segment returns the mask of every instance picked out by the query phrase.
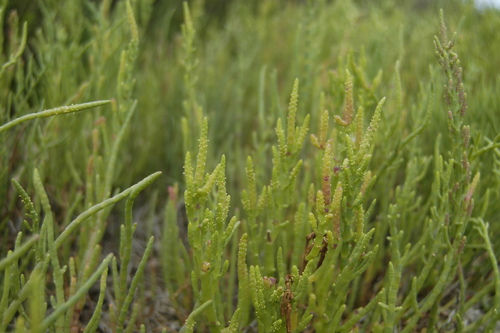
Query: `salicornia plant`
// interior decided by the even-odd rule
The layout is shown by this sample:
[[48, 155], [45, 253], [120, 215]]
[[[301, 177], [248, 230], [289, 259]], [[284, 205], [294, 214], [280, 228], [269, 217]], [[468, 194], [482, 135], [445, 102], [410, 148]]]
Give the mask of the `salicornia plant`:
[[437, 4], [418, 1], [285, 1], [156, 1], [147, 0], [39, 2], [0, 0], [0, 102], [0, 201], [0, 332], [401, 332], [496, 332], [500, 318], [499, 242], [496, 238], [500, 191], [500, 127], [497, 94], [500, 82], [491, 60], [498, 53], [500, 21], [493, 10], [476, 11], [470, 2], [443, 3], [450, 24], [461, 32], [449, 35], [442, 10], [435, 25]]

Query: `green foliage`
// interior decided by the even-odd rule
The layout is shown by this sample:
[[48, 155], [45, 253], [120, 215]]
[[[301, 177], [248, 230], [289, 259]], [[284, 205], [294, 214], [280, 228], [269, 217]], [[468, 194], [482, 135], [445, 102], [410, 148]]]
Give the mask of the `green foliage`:
[[[0, 42], [0, 100], [4, 109], [0, 116], [0, 238], [0, 332], [146, 331], [217, 332], [408, 332], [421, 331], [458, 332], [495, 331], [500, 315], [499, 241], [491, 236], [500, 231], [497, 223], [500, 193], [500, 141], [496, 94], [500, 84], [492, 61], [498, 52], [499, 15], [492, 10], [478, 12], [470, 2], [443, 3], [446, 20], [434, 2], [287, 1], [231, 1], [218, 15], [207, 15], [215, 6], [203, 1], [164, 4], [152, 1], [40, 1], [36, 10], [22, 2], [13, 5], [4, 0], [0, 4], [0, 19], [4, 27]], [[449, 37], [447, 25], [460, 31]]]

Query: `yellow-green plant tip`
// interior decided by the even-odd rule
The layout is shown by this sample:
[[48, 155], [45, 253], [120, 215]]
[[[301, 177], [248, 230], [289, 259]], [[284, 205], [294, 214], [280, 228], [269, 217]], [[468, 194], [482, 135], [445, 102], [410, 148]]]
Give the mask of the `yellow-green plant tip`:
[[444, 19], [443, 9], [440, 9], [439, 14], [440, 31], [441, 41], [443, 45], [446, 45], [448, 42], [447, 32], [446, 25]]
[[208, 178], [206, 182], [198, 191], [199, 194], [202, 194], [207, 195], [210, 190], [211, 190], [215, 183], [217, 178], [218, 178], [220, 172], [224, 172], [221, 169], [221, 164], [218, 164], [217, 166], [212, 173]]
[[184, 176], [186, 184], [187, 189], [193, 193], [195, 185], [194, 180], [194, 174], [190, 152], [188, 151], [186, 154], [184, 166]]
[[301, 160], [299, 160], [291, 171], [290, 174], [289, 178], [291, 183], [293, 183], [297, 177], [302, 167], [303, 163], [303, 161]]
[[346, 75], [345, 86], [344, 108], [343, 115], [343, 122], [347, 125], [349, 125], [352, 121], [352, 120], [354, 113], [353, 87], [353, 83], [351, 75], [348, 69], [346, 69], [345, 74]]
[[241, 314], [241, 308], [237, 308], [230, 320], [229, 322], [229, 326], [222, 330], [222, 333], [234, 333], [238, 332], [238, 330]]
[[[290, 99], [290, 102], [288, 110], [287, 121], [287, 145], [288, 149], [295, 146], [295, 127], [299, 96], [298, 92], [299, 86], [299, 80], [295, 79]], [[290, 151], [287, 152], [290, 153]]]
[[193, 332], [194, 327], [195, 323], [195, 319], [199, 316], [208, 308], [212, 305], [213, 301], [214, 300], [207, 300], [202, 304], [198, 307], [192, 311], [186, 320], [185, 324], [181, 330], [180, 332]]
[[310, 224], [312, 229], [315, 230], [317, 229], [317, 221], [313, 213], [311, 211], [309, 214], [309, 220], [308, 218], [309, 224]]
[[128, 19], [129, 24], [131, 32], [131, 38], [134, 43], [138, 43], [139, 41], [139, 35], [137, 26], [132, 7], [131, 6], [130, 1], [127, 0], [125, 4], [126, 4], [127, 19]]
[[333, 215], [333, 221], [332, 219], [333, 226], [333, 230], [334, 236], [336, 240], [339, 240], [341, 236], [341, 203], [343, 191], [342, 183], [338, 183], [334, 193], [330, 209]]
[[257, 210], [260, 211], [266, 207], [268, 203], [268, 187], [266, 186], [265, 185], [262, 189], [260, 196], [259, 194], [259, 199], [257, 205]]
[[277, 120], [276, 131], [276, 132], [278, 140], [278, 147], [280, 154], [281, 158], [284, 159], [287, 155], [288, 147], [286, 143], [285, 132], [282, 127], [281, 117]]
[[331, 152], [332, 148], [330, 143], [327, 143], [324, 151], [323, 160], [322, 172], [321, 177], [322, 189], [322, 193], [324, 200], [324, 207], [329, 207], [331, 200], [331, 182], [332, 160], [332, 156]]
[[350, 124], [348, 123], [339, 116], [337, 115], [335, 115], [334, 118], [335, 123], [336, 123], [341, 126], [346, 127]]
[[364, 230], [364, 210], [362, 206], [360, 204], [357, 209], [355, 215], [355, 223], [356, 223], [355, 227], [356, 237], [358, 240], [362, 237]]
[[314, 183], [313, 183], [309, 184], [307, 199], [308, 206], [312, 209], [314, 205], [315, 201], [315, 190]]
[[183, 2], [184, 22], [187, 33], [192, 34], [190, 33], [194, 33], [194, 28], [193, 23], [190, 12], [188, 2], [186, 1]]
[[26, 326], [25, 321], [23, 317], [19, 317], [16, 322], [15, 328], [15, 332], [18, 333], [26, 333], [28, 332]]
[[292, 154], [295, 155], [299, 152], [302, 147], [304, 141], [306, 137], [309, 127], [310, 116], [308, 113], [305, 118], [301, 127], [297, 127], [298, 135], [296, 138], [294, 147], [293, 148]]
[[328, 110], [324, 110], [321, 116], [320, 124], [319, 143], [320, 147], [325, 147], [327, 139], [329, 126], [329, 114]]
[[203, 119], [203, 123], [201, 131], [201, 135], [199, 140], [198, 155], [197, 154], [196, 168], [194, 178], [194, 184], [198, 187], [202, 187], [205, 173], [205, 169], [207, 156], [208, 146], [208, 121], [206, 117]]
[[310, 140], [312, 144], [316, 147], [320, 149], [322, 149], [320, 142], [316, 136], [317, 135], [311, 134], [310, 136]]
[[386, 99], [384, 96], [378, 103], [371, 121], [369, 126], [367, 129], [364, 137], [356, 157], [356, 163], [359, 163], [367, 152], [368, 152], [373, 140], [379, 124], [381, 117], [382, 106], [384, 105]]
[[318, 190], [316, 194], [316, 209], [318, 216], [324, 215], [329, 211], [325, 205], [324, 206], [325, 200], [326, 200], [322, 190]]
[[354, 148], [352, 140], [350, 135], [349, 134], [345, 134], [344, 142], [346, 147], [345, 147], [347, 155], [347, 159], [349, 162], [350, 166], [353, 166], [354, 168], [353, 164], [355, 160], [354, 152]]

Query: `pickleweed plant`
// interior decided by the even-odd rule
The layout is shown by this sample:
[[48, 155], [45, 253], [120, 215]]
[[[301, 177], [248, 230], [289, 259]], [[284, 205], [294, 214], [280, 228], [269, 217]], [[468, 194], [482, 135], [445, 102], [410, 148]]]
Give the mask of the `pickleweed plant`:
[[[500, 289], [498, 225], [500, 170], [500, 128], [497, 93], [500, 83], [493, 60], [498, 53], [500, 21], [495, 10], [477, 11], [471, 2], [381, 1], [226, 1], [78, 0], [66, 2], [0, 0], [0, 70], [0, 332], [222, 332], [496, 332], [500, 318]], [[448, 26], [459, 31], [450, 36]], [[437, 17], [438, 5], [445, 6]]]
[[[226, 331], [247, 325], [254, 311], [260, 331], [302, 331], [310, 324], [314, 313], [320, 314], [314, 325], [320, 330], [334, 329], [339, 326], [349, 282], [363, 273], [372, 261], [378, 247], [365, 254], [374, 229], [365, 234], [363, 205], [374, 180], [367, 170], [371, 144], [379, 121], [384, 99], [378, 104], [370, 125], [361, 135], [362, 142], [355, 151], [348, 134], [347, 155], [342, 165], [341, 176], [336, 176], [335, 190], [331, 191], [333, 153], [329, 141], [324, 149], [320, 171], [321, 179], [315, 201], [295, 205], [296, 182], [303, 162], [298, 157], [308, 130], [309, 116], [305, 118], [303, 125], [295, 127], [298, 104], [298, 79], [293, 86], [285, 131], [280, 118], [276, 124], [277, 147], [273, 147], [273, 166], [270, 183], [258, 194], [252, 157], [248, 157], [246, 170], [248, 187], [242, 194], [243, 205], [246, 215], [242, 225], [244, 233], [240, 240], [237, 260], [238, 292], [238, 304]], [[240, 224], [234, 216], [225, 226], [229, 202], [225, 187], [225, 157], [211, 174], [204, 175], [207, 155], [207, 123], [205, 119], [203, 126], [195, 170], [192, 166], [191, 155], [187, 152], [185, 168], [186, 185], [185, 200], [188, 223], [188, 237], [193, 256], [191, 278], [195, 300], [194, 310], [204, 305], [210, 331], [221, 331], [225, 322], [223, 306], [228, 306], [220, 299], [219, 284], [230, 264], [228, 260], [222, 261], [223, 250]], [[293, 251], [296, 262], [289, 263], [284, 255]], [[193, 321], [188, 319], [183, 331], [193, 330]], [[323, 117], [322, 131], [328, 131], [328, 120]], [[346, 330], [357, 322], [351, 318]], [[369, 306], [372, 307], [381, 296], [377, 296]], [[214, 193], [210, 190], [215, 184], [218, 188]], [[206, 208], [207, 201], [214, 210]], [[216, 196], [212, 199], [209, 195], [211, 191]], [[355, 168], [356, 160], [361, 167]], [[234, 270], [228, 274], [237, 274]]]
[[203, 110], [201, 105], [199, 104], [196, 86], [198, 79], [196, 70], [199, 60], [196, 56], [196, 32], [193, 19], [187, 2], [183, 1], [184, 23], [181, 27], [183, 40], [182, 46], [183, 52], [181, 60], [180, 59], [183, 70], [183, 77], [185, 91], [184, 93], [185, 97], [182, 104], [184, 111], [184, 116], [182, 119], [182, 129], [184, 149], [186, 151], [191, 150], [194, 144], [191, 140], [191, 133], [201, 130]]
[[[225, 275], [229, 267], [229, 261], [223, 257], [225, 247], [227, 246], [239, 224], [235, 216], [227, 221], [230, 199], [226, 192], [225, 173], [225, 159], [224, 155], [211, 174], [205, 174], [208, 144], [208, 123], [205, 117], [202, 126], [202, 134], [199, 141], [199, 148], [196, 160], [196, 166], [193, 170], [190, 152], [186, 154], [185, 170], [186, 186], [184, 197], [186, 208], [186, 215], [188, 220], [187, 231], [188, 240], [193, 250], [191, 280], [195, 302], [193, 312], [199, 307], [205, 307], [204, 313], [208, 324], [212, 331], [220, 332], [224, 324], [222, 294], [219, 288], [219, 282]], [[181, 331], [193, 332], [194, 324], [194, 319], [188, 318], [185, 325]]]
[[[142, 279], [148, 258], [153, 250], [154, 238], [151, 237], [135, 273], [131, 275], [129, 269], [133, 234], [136, 227], [132, 222], [132, 205], [137, 195], [161, 175], [157, 172], [123, 191], [112, 190], [119, 149], [125, 136], [126, 130], [137, 104], [132, 98], [134, 80], [132, 76], [133, 63], [138, 49], [138, 31], [135, 21], [132, 6], [128, 1], [124, 4], [132, 38], [127, 50], [123, 51], [118, 76], [118, 99], [68, 105], [23, 115], [13, 119], [0, 126], [0, 133], [3, 137], [29, 120], [50, 117], [54, 117], [112, 104], [119, 131], [113, 143], [105, 147], [104, 152], [109, 151], [104, 163], [100, 154], [100, 137], [98, 128], [92, 132], [92, 153], [88, 156], [86, 192], [85, 203], [87, 207], [82, 214], [67, 217], [67, 223], [59, 226], [50, 197], [43, 184], [42, 172], [35, 168], [32, 175], [36, 200], [32, 200], [26, 190], [20, 185], [21, 181], [12, 180], [26, 210], [28, 219], [24, 221], [22, 230], [18, 232], [13, 249], [0, 263], [3, 285], [0, 306], [1, 317], [0, 332], [11, 331], [15, 325], [16, 331], [44, 332], [50, 330], [72, 332], [80, 326], [81, 314], [86, 303], [86, 297], [96, 281], [101, 280], [99, 298], [85, 329], [86, 333], [98, 330], [102, 314], [107, 284], [108, 268], [112, 267], [114, 299], [107, 309], [116, 319], [110, 323], [116, 331], [133, 330], [139, 307], [135, 305], [129, 315], [129, 308], [133, 301], [139, 283]], [[120, 269], [117, 268], [117, 258], [111, 253], [103, 256], [101, 243], [110, 206], [127, 197], [125, 211], [125, 222], [121, 228], [119, 257]], [[22, 44], [2, 69], [7, 70], [18, 63], [26, 43], [26, 25], [24, 25]], [[68, 254], [75, 239], [79, 240], [78, 249], [70, 258]], [[102, 3], [103, 20], [107, 14], [110, 3]], [[75, 196], [75, 205], [82, 201], [80, 196]], [[81, 178], [75, 168], [72, 175]], [[31, 235], [24, 243], [25, 234]], [[51, 294], [46, 296], [46, 285]], [[42, 7], [48, 13], [51, 9]], [[31, 266], [31, 272], [25, 273]], [[80, 236], [75, 237], [78, 230]]]
[[[293, 85], [285, 126], [280, 118], [276, 125], [276, 146], [272, 147], [272, 169], [268, 172], [259, 171], [259, 166], [250, 155], [246, 161], [246, 188], [241, 194], [243, 213], [239, 223], [233, 218], [226, 229], [217, 230], [217, 216], [227, 216], [228, 204], [224, 179], [225, 159], [209, 174], [203, 174], [207, 157], [207, 127], [203, 124], [195, 170], [188, 152], [185, 166], [186, 188], [185, 194], [188, 236], [192, 260], [191, 284], [197, 319], [202, 308], [208, 325], [198, 324], [203, 331], [234, 331], [255, 325], [259, 332], [298, 332], [310, 330], [321, 332], [346, 332], [356, 329], [367, 331], [413, 331], [418, 324], [431, 328], [440, 325], [438, 306], [450, 296], [442, 291], [457, 278], [462, 286], [456, 293], [461, 301], [466, 298], [463, 265], [471, 265], [470, 258], [462, 262], [462, 254], [467, 251], [468, 224], [473, 212], [473, 195], [479, 183], [479, 173], [474, 173], [469, 159], [470, 143], [470, 127], [463, 124], [467, 101], [459, 60], [446, 36], [444, 20], [441, 14], [441, 37], [435, 39], [436, 54], [448, 80], [444, 88], [451, 148], [445, 156], [441, 154], [441, 140], [436, 141], [433, 156], [417, 153], [407, 161], [406, 151], [416, 151], [414, 143], [427, 127], [435, 108], [434, 85], [425, 90], [420, 121], [396, 143], [396, 147], [374, 171], [369, 169], [382, 137], [394, 137], [401, 121], [392, 120], [378, 134], [386, 98], [378, 99], [367, 128], [364, 120], [381, 77], [380, 70], [371, 85], [363, 72], [364, 60], [359, 64], [351, 57], [350, 67], [354, 69], [355, 81], [349, 69], [345, 70], [343, 106], [330, 129], [330, 111], [319, 112], [318, 134], [311, 134], [312, 151], [304, 154], [306, 161], [301, 158], [309, 122], [308, 114], [302, 126], [296, 126], [299, 97], [298, 80]], [[403, 180], [378, 205], [371, 191], [377, 188], [378, 173], [391, 182], [396, 181], [391, 172], [406, 161]], [[401, 62], [397, 61], [395, 66], [396, 100], [390, 107], [404, 108], [401, 80]], [[227, 238], [238, 227], [240, 235], [237, 257], [221, 247], [220, 234], [224, 232], [226, 246], [236, 240]], [[462, 301], [445, 329], [461, 328], [467, 303]], [[229, 293], [225, 301], [213, 291], [219, 289], [225, 273], [230, 282], [237, 280], [238, 286], [228, 282]], [[434, 167], [432, 185], [427, 198], [417, 189], [427, 176]], [[492, 328], [496, 311], [491, 310], [471, 328], [486, 323]], [[187, 318], [183, 331], [192, 331], [196, 327], [194, 313]], [[477, 229], [481, 237], [488, 239], [484, 221], [478, 218]], [[258, 174], [270, 176], [268, 185], [260, 185]], [[207, 252], [216, 254], [216, 267]], [[232, 293], [237, 294], [237, 302], [233, 304]], [[325, 106], [325, 94], [319, 104]], [[212, 275], [216, 278], [208, 279], [203, 274]], [[228, 260], [237, 260], [236, 267]], [[228, 245], [232, 252], [236, 246]]]

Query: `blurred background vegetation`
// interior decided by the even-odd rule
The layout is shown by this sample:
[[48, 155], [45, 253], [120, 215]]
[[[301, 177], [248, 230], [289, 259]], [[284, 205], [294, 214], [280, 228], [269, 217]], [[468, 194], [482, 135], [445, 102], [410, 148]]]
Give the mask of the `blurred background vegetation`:
[[[367, 77], [374, 77], [380, 68], [384, 72], [382, 84], [375, 93], [379, 98], [394, 86], [391, 80], [396, 60], [401, 59], [401, 77], [406, 107], [414, 104], [421, 86], [429, 75], [428, 65], [433, 63], [432, 38], [436, 32], [438, 8], [443, 8], [452, 30], [458, 32], [460, 39], [456, 49], [459, 54], [468, 54], [462, 60], [466, 84], [470, 94], [470, 122], [477, 123], [484, 135], [491, 138], [499, 131], [498, 122], [490, 117], [495, 113], [480, 111], [498, 108], [497, 90], [498, 84], [496, 53], [500, 37], [498, 33], [499, 15], [496, 9], [476, 10], [471, 1], [416, 0], [412, 1], [313, 1], [293, 0], [244, 2], [240, 1], [212, 0], [192, 3], [196, 23], [195, 56], [198, 60], [196, 84], [197, 99], [217, 128], [212, 127], [211, 139], [217, 148], [213, 156], [230, 151], [240, 155], [234, 159], [242, 163], [252, 145], [252, 135], [271, 131], [275, 115], [283, 112], [284, 97], [276, 101], [271, 92], [276, 91], [285, 97], [295, 76], [302, 81], [303, 114], [319, 106], [319, 91], [316, 87], [337, 74], [341, 77], [348, 58], [366, 58]], [[122, 188], [138, 177], [155, 170], [166, 170], [165, 182], [170, 183], [181, 181], [183, 157], [179, 119], [184, 113], [182, 105], [184, 98], [183, 69], [180, 65], [182, 54], [181, 26], [183, 21], [182, 1], [152, 1], [152, 14], [137, 18], [141, 29], [141, 49], [134, 74], [138, 80], [134, 95], [139, 101], [139, 109], [148, 110], [148, 117], [135, 116], [133, 131], [140, 140], [132, 140], [128, 149], [134, 161], [118, 179]], [[36, 57], [36, 67], [52, 69], [39, 58], [45, 53], [36, 43], [40, 36], [46, 34], [46, 12], [50, 12], [72, 45], [85, 46], [88, 25], [93, 23], [92, 6], [84, 1], [69, 5], [54, 1], [8, 0], [6, 13], [17, 12], [19, 22], [28, 21], [29, 46], [24, 58]], [[75, 56], [76, 72], [68, 73], [78, 86], [88, 81], [91, 67], [85, 67], [87, 60], [85, 54]], [[75, 89], [66, 92], [38, 83], [32, 88], [36, 90], [51, 89], [57, 90], [57, 100], [44, 95], [43, 103], [51, 107], [75, 94]], [[65, 14], [75, 9], [79, 14], [75, 21], [64, 20]], [[265, 123], [257, 123], [255, 115], [258, 110], [268, 115]], [[323, 2], [330, 3], [330, 12], [317, 12]], [[9, 35], [9, 31], [7, 19], [3, 29]], [[326, 19], [332, 13], [336, 13], [335, 20]], [[112, 1], [111, 12], [118, 2]], [[437, 120], [432, 126], [442, 126]], [[46, 72], [38, 78], [43, 81]], [[229, 182], [237, 182], [234, 176]], [[97, 6], [102, 1], [93, 1]]]

